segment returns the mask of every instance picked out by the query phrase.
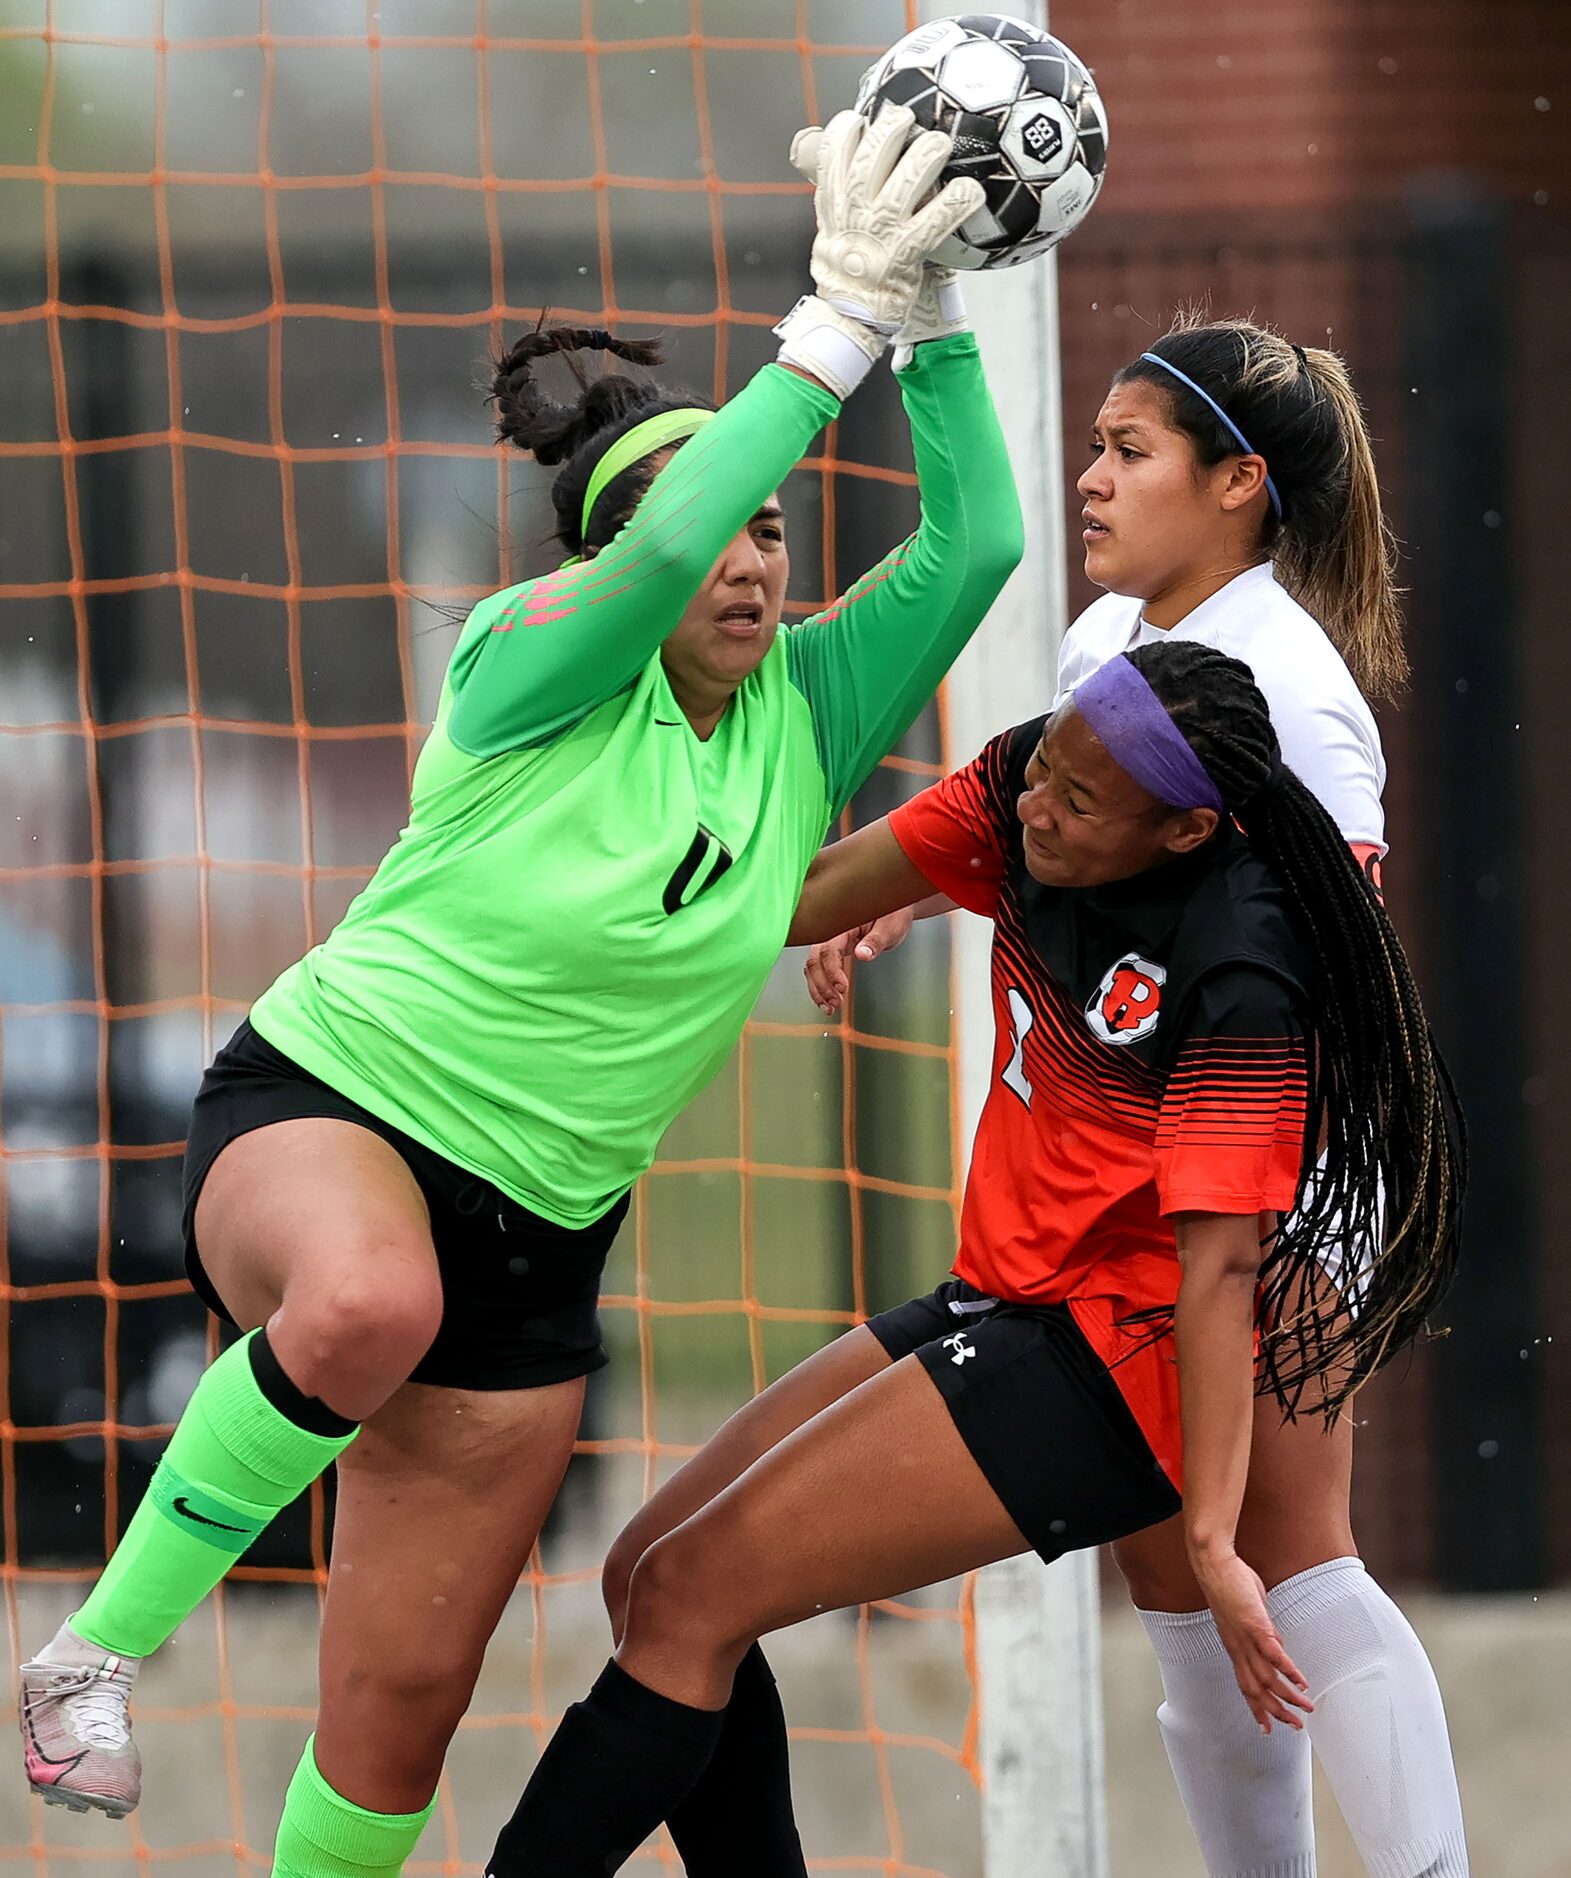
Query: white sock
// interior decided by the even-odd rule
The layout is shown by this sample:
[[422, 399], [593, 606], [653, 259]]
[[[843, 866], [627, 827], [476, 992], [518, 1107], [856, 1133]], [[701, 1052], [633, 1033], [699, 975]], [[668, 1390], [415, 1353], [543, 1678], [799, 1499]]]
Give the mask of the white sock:
[[1268, 1603], [1285, 1648], [1307, 1679], [1315, 1711], [1307, 1720], [1307, 1731], [1371, 1878], [1466, 1878], [1469, 1870], [1458, 1790], [1440, 1691], [1424, 1648], [1401, 1611], [1369, 1576], [1358, 1558], [1332, 1560], [1286, 1580], [1269, 1593]]
[[1315, 1878], [1311, 1747], [1304, 1733], [1281, 1725], [1264, 1735], [1250, 1714], [1210, 1611], [1189, 1613], [1138, 1612], [1160, 1662], [1165, 1694], [1157, 1715], [1174, 1778], [1211, 1878]]

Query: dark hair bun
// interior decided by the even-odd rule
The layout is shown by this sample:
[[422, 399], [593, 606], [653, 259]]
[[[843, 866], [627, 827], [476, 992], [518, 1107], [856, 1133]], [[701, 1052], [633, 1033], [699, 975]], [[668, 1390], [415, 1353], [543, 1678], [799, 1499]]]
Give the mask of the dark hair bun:
[[[648, 387], [624, 375], [607, 373], [591, 379], [575, 355], [584, 352], [605, 352], [635, 365], [650, 366], [660, 363], [664, 354], [659, 340], [625, 341], [602, 329], [541, 326], [523, 337], [493, 362], [493, 377], [489, 400], [495, 406], [497, 440], [532, 454], [538, 462], [550, 466], [566, 460], [598, 432], [614, 424], [648, 395]], [[550, 356], [561, 356], [580, 386], [580, 396], [574, 403], [558, 403], [545, 396], [534, 379], [534, 361]]]

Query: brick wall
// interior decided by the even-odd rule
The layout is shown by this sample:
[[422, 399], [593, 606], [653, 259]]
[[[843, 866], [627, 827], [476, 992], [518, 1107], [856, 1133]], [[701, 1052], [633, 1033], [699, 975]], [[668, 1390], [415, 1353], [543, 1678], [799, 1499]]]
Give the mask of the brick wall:
[[1423, 170], [1463, 170], [1512, 200], [1531, 201], [1540, 190], [1571, 205], [1571, 6], [1562, 0], [1160, 0], [1052, 0], [1052, 26], [1095, 68], [1113, 115], [1113, 160], [1099, 215], [1262, 209], [1281, 211], [1397, 196]]

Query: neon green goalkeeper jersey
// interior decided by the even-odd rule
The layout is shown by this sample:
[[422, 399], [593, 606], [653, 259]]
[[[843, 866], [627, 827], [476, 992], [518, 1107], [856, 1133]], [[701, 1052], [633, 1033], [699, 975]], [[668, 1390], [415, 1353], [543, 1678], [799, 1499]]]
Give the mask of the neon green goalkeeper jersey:
[[491, 596], [472, 613], [454, 650], [433, 728], [415, 767], [408, 826], [330, 937], [282, 975], [253, 1007], [254, 1027], [280, 1051], [360, 1105], [555, 1223], [572, 1228], [594, 1222], [649, 1167], [665, 1128], [722, 1065], [782, 948], [806, 870], [839, 809], [910, 723], [976, 627], [1022, 551], [1019, 505], [973, 339], [963, 335], [919, 346], [899, 382], [913, 432], [922, 513], [918, 531], [818, 617], [782, 631], [705, 741], [694, 735], [666, 680], [659, 649], [726, 546], [782, 481], [839, 403], [814, 383], [770, 364], [670, 459], [627, 526], [593, 559]]

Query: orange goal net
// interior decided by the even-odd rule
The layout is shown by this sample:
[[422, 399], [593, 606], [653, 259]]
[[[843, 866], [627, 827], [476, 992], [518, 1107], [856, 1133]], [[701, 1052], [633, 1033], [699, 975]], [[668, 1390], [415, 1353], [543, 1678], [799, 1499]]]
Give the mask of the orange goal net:
[[[52, 1633], [111, 1549], [217, 1336], [180, 1274], [179, 1175], [185, 1116], [204, 1064], [272, 976], [326, 934], [393, 839], [460, 612], [481, 595], [549, 566], [549, 474], [492, 448], [480, 392], [488, 355], [542, 313], [670, 339], [670, 374], [722, 399], [771, 353], [770, 327], [806, 284], [807, 202], [785, 159], [791, 131], [848, 103], [862, 67], [916, 21], [908, 0], [512, 0], [17, 0], [0, 32], [0, 614], [5, 680], [0, 696], [0, 1491], [12, 1663]], [[499, 1634], [411, 1872], [476, 1873], [543, 1740], [606, 1653], [597, 1566], [621, 1522], [733, 1407], [849, 1323], [936, 1283], [952, 1253], [958, 1156], [948, 939], [933, 921], [826, 1026], [786, 957], [726, 1072], [674, 1127], [611, 1257], [604, 1321], [614, 1363], [595, 1383], [568, 1487]], [[138, 1711], [148, 1798], [123, 1826], [27, 1802], [18, 1768], [0, 1796], [0, 1865], [43, 1878], [83, 1866], [265, 1872], [283, 1791], [313, 1714], [315, 1625], [332, 1515], [321, 1487], [284, 1517], [143, 1674]], [[973, 1627], [964, 1586], [808, 1624], [773, 1649], [793, 1726], [795, 1779], [812, 1870], [932, 1878], [980, 1869]], [[910, 527], [916, 510], [898, 401], [884, 374], [803, 464], [790, 483], [794, 615], [817, 608]], [[866, 820], [941, 770], [937, 711], [917, 725], [851, 811]], [[638, 1860], [676, 1867], [668, 1840]]]

